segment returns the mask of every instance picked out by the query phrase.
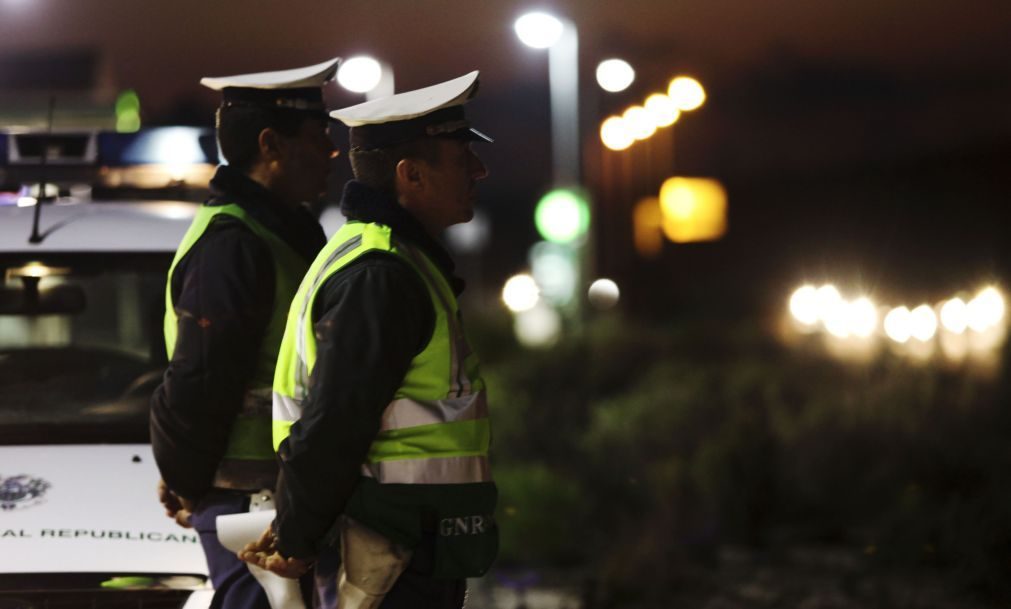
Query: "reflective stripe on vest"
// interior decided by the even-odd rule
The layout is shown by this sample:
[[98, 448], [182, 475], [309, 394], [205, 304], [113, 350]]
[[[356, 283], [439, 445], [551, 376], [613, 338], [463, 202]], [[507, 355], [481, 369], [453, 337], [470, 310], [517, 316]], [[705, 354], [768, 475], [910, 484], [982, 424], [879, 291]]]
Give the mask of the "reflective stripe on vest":
[[476, 357], [470, 351], [460, 323], [456, 298], [442, 274], [424, 254], [409, 245], [393, 241], [390, 229], [383, 225], [351, 222], [347, 224], [334, 236], [308, 272], [292, 304], [275, 374], [273, 405], [275, 450], [289, 434], [291, 426], [300, 417], [316, 355], [316, 346], [311, 317], [312, 306], [320, 287], [326, 279], [365, 253], [378, 250], [399, 256], [417, 271], [428, 289], [436, 316], [436, 323], [429, 344], [412, 360], [401, 386], [383, 413], [381, 427], [369, 450], [361, 473], [383, 483], [421, 484], [486, 482], [491, 480], [487, 459], [490, 442], [490, 430], [484, 384], [479, 375]]
[[[275, 290], [272, 317], [268, 323], [258, 356], [253, 378], [244, 398], [242, 407], [233, 424], [224, 458], [234, 460], [274, 460], [274, 454], [271, 448], [271, 387], [277, 354], [283, 334], [288, 306], [307, 267], [305, 260], [273, 233], [251, 217], [237, 204], [218, 206], [201, 206], [180, 244], [167, 275], [164, 327], [166, 347], [169, 359], [173, 356], [177, 335], [178, 321], [172, 296], [172, 277], [177, 265], [203, 235], [217, 216], [226, 215], [238, 219], [268, 246], [274, 262]], [[236, 465], [229, 464], [228, 471], [236, 471]], [[227, 481], [215, 481], [222, 486], [227, 486]]]

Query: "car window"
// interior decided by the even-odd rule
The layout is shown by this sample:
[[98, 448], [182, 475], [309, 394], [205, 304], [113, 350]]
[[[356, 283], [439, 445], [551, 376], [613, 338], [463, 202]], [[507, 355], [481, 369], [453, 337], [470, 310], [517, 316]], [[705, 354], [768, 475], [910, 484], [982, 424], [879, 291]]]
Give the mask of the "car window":
[[129, 268], [129, 254], [121, 254], [114, 264], [81, 256], [82, 263], [66, 266], [66, 260], [41, 265], [53, 274], [38, 278], [38, 293], [50, 293], [57, 289], [83, 296], [83, 306], [51, 307], [47, 310], [20, 310], [10, 304], [24, 289], [24, 280], [13, 260], [5, 265], [3, 288], [7, 305], [0, 317], [0, 442], [9, 443], [99, 441], [147, 441], [147, 400], [159, 380], [166, 359], [161, 329], [164, 306], [164, 271], [159, 268]]

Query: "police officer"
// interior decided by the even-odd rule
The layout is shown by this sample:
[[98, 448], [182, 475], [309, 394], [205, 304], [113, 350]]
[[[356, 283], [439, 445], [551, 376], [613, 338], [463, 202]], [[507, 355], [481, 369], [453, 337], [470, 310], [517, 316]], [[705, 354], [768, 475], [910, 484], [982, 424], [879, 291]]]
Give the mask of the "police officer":
[[213, 607], [269, 608], [266, 596], [246, 566], [217, 541], [215, 517], [248, 510], [252, 492], [274, 488], [278, 468], [271, 444], [270, 389], [289, 304], [307, 268], [326, 241], [321, 227], [305, 206], [324, 192], [333, 149], [327, 131], [328, 121], [320, 88], [335, 74], [337, 58], [317, 65], [292, 70], [202, 79], [202, 85], [222, 92], [222, 102], [217, 112], [217, 139], [226, 164], [219, 167], [210, 183], [212, 197], [199, 209], [170, 266], [166, 291], [165, 339], [170, 361], [162, 383], [152, 397], [150, 429], [154, 454], [163, 479], [158, 494], [169, 516], [198, 531], [215, 589]]
[[470, 147], [473, 140], [492, 141], [469, 126], [462, 105], [477, 92], [477, 71], [445, 83], [336, 111], [330, 115], [350, 126], [351, 164], [356, 179], [346, 184], [341, 207], [348, 220], [315, 260], [293, 301], [274, 383], [274, 426], [281, 463], [275, 523], [259, 543], [247, 546], [241, 557], [282, 574], [296, 575], [315, 558], [319, 597], [326, 608], [461, 608], [465, 594], [465, 578], [485, 574], [496, 554], [498, 539], [493, 514], [497, 493], [487, 464], [490, 434], [484, 387], [476, 359], [465, 339], [457, 300], [464, 287], [438, 237], [446, 227], [472, 219], [477, 183], [488, 171]]

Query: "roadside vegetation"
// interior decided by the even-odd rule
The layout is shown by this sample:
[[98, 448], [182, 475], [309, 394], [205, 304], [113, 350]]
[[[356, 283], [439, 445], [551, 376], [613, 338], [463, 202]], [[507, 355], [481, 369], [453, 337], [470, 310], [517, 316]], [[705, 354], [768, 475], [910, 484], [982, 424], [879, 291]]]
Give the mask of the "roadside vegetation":
[[816, 348], [788, 348], [752, 326], [702, 322], [655, 328], [611, 320], [596, 321], [582, 335], [541, 351], [522, 350], [514, 345], [503, 322], [479, 324], [478, 351], [484, 354], [494, 422], [494, 466], [500, 489], [501, 567], [581, 572], [584, 602], [598, 606], [650, 606], [693, 584], [699, 565], [718, 564], [729, 548], [738, 548], [758, 564], [796, 555], [798, 548], [823, 547], [854, 557], [855, 576], [886, 571], [941, 575], [968, 598], [1011, 600], [1011, 403], [997, 376], [989, 378], [883, 355], [861, 364], [839, 362]]

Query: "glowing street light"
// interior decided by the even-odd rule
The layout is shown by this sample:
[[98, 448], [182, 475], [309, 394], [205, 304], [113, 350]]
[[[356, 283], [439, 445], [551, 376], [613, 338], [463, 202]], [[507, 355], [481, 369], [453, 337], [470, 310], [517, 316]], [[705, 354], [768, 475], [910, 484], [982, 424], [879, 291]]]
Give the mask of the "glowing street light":
[[601, 125], [600, 134], [602, 143], [608, 148], [612, 150], [618, 151], [626, 149], [634, 143], [635, 139], [630, 130], [626, 122], [622, 117], [612, 116], [605, 120]]
[[651, 117], [644, 107], [640, 106], [631, 106], [622, 116], [631, 133], [636, 140], [645, 140], [654, 134], [656, 130], [656, 126]]
[[556, 187], [572, 185], [580, 183], [580, 168], [579, 157], [581, 148], [579, 136], [578, 71], [578, 34], [575, 25], [570, 21], [542, 12], [533, 12], [522, 15], [514, 24], [515, 32], [522, 43], [536, 49], [548, 49], [549, 77], [549, 91], [551, 110], [553, 182]]
[[346, 89], [355, 93], [362, 93], [369, 100], [390, 96], [394, 93], [394, 77], [392, 68], [387, 64], [369, 56], [361, 55], [344, 60], [338, 69], [336, 77], [338, 83]]
[[337, 73], [338, 83], [346, 89], [356, 93], [365, 93], [372, 90], [379, 84], [382, 73], [382, 67], [376, 59], [368, 56], [356, 56], [341, 63]]
[[646, 100], [644, 106], [646, 111], [652, 119], [655, 126], [659, 128], [671, 126], [677, 121], [680, 115], [680, 111], [672, 98], [666, 95], [660, 94], [652, 94]]
[[681, 76], [673, 79], [669, 84], [668, 95], [679, 109], [683, 111], [688, 111], [696, 109], [702, 105], [707, 97], [701, 84], [693, 78], [685, 76]]
[[609, 92], [619, 92], [628, 88], [634, 80], [635, 76], [635, 71], [629, 63], [620, 59], [608, 59], [599, 63], [596, 70], [596, 75], [597, 81], [600, 87]]
[[551, 47], [558, 42], [562, 35], [564, 29], [564, 25], [561, 20], [549, 14], [541, 12], [530, 12], [518, 18], [514, 24], [515, 31], [520, 40], [529, 47], [537, 49], [545, 49]]
[[510, 311], [517, 313], [528, 311], [534, 308], [540, 300], [540, 291], [533, 277], [527, 274], [518, 274], [507, 280], [502, 291], [502, 300]]

